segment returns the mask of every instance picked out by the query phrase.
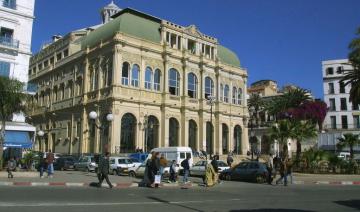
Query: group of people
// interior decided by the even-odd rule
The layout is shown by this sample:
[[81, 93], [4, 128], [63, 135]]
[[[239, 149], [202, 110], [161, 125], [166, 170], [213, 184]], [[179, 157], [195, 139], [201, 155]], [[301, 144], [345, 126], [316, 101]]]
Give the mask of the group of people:
[[276, 185], [280, 184], [278, 183], [283, 183], [285, 187], [286, 186], [288, 185], [288, 177], [290, 177], [290, 181], [291, 185], [293, 183], [292, 168], [293, 164], [291, 159], [287, 157], [283, 158], [281, 158], [277, 156], [273, 158], [271, 154], [267, 165], [268, 172], [269, 174], [268, 173], [267, 183], [271, 185], [274, 179], [276, 179], [277, 170], [279, 170], [280, 177], [275, 181]]
[[46, 172], [47, 170], [47, 177], [52, 178], [54, 174], [54, 168], [53, 164], [55, 160], [54, 154], [53, 154], [50, 149], [46, 154], [41, 152], [39, 154], [39, 166], [40, 178], [44, 178], [44, 171]]
[[[143, 180], [140, 184], [146, 187], [155, 187], [157, 188], [161, 182], [163, 178], [165, 168], [168, 166], [168, 161], [165, 157], [164, 154], [160, 154], [159, 152], [152, 152], [151, 158], [150, 158], [146, 161], [145, 168], [144, 176]], [[169, 163], [170, 171], [169, 169], [170, 174], [169, 178], [169, 182], [176, 182], [177, 177], [176, 173], [176, 161], [172, 160], [170, 165]]]

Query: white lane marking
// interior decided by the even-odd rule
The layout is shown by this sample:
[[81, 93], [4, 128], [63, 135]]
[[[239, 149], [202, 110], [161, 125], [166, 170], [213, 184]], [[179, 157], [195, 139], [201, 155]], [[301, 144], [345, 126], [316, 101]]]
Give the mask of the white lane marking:
[[230, 199], [226, 200], [202, 200], [194, 201], [196, 200], [190, 201], [180, 201], [160, 202], [156, 201], [146, 202], [115, 202], [101, 203], [85, 202], [71, 203], [59, 202], [37, 203], [20, 203], [4, 202], [0, 202], [0, 208], [3, 207], [71, 207], [82, 206], [80, 207], [87, 206], [107, 206], [128, 205], [140, 205], [161, 204], [175, 204], [173, 205], [180, 204], [200, 203], [215, 202], [223, 202], [240, 201], [240, 199]]

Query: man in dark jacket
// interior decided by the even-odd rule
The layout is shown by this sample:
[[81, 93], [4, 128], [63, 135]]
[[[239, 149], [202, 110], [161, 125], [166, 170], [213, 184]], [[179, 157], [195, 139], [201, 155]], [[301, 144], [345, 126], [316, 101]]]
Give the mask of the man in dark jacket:
[[190, 170], [189, 159], [191, 158], [189, 154], [186, 159], [181, 162], [181, 166], [183, 167], [184, 172], [183, 183], [187, 183], [188, 182], [189, 170]]
[[110, 154], [111, 153], [107, 152], [105, 153], [105, 157], [101, 157], [99, 163], [99, 173], [100, 177], [98, 187], [101, 187], [103, 180], [105, 179], [108, 184], [111, 190], [112, 186], [113, 187], [108, 177], [109, 171], [109, 158]]

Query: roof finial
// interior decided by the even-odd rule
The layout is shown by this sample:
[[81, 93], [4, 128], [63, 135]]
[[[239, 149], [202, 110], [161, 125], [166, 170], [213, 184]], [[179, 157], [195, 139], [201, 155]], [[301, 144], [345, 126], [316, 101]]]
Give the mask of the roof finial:
[[101, 12], [102, 20], [104, 24], [110, 21], [111, 20], [111, 16], [112, 16], [121, 10], [114, 2], [114, 0], [111, 0], [110, 4], [109, 4], [102, 9]]

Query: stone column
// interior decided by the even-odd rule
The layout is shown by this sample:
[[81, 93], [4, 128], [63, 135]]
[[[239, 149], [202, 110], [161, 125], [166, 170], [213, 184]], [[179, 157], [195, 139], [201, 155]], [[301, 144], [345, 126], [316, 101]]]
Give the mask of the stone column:
[[81, 132], [81, 137], [79, 139], [80, 145], [79, 143], [80, 149], [80, 153], [87, 153], [88, 151], [88, 144], [89, 140], [88, 137], [89, 133], [88, 122], [88, 115], [85, 107], [83, 107], [82, 115], [81, 126], [82, 134]]
[[246, 154], [249, 149], [249, 139], [248, 134], [247, 121], [245, 121], [245, 123], [241, 126], [242, 128], [242, 140], [241, 138], [242, 144], [241, 143], [242, 150], [242, 154], [245, 155], [246, 155]]
[[116, 44], [113, 51], [113, 70], [112, 74], [113, 74], [112, 78], [114, 86], [115, 85], [120, 85], [121, 83], [121, 79], [122, 65], [122, 61], [121, 46], [120, 44]]
[[164, 134], [164, 138], [165, 138], [164, 140], [163, 147], [168, 147], [169, 145], [169, 118], [167, 117], [165, 117], [163, 130]]
[[110, 139], [111, 153], [113, 153], [118, 154], [120, 149], [121, 135], [121, 118], [122, 118], [119, 113], [119, 110], [117, 106], [117, 102], [113, 102], [112, 109], [113, 107], [113, 111], [114, 119], [111, 124], [111, 141]]

